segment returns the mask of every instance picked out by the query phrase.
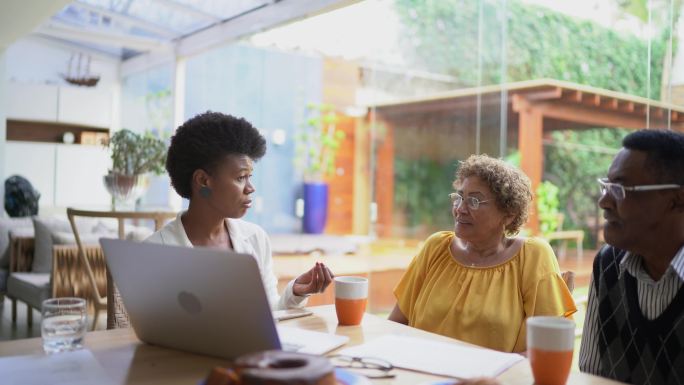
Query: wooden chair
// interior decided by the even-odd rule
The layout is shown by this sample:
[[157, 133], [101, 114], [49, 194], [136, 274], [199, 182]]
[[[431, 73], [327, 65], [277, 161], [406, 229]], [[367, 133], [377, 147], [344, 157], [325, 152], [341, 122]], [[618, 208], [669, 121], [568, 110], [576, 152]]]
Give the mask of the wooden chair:
[[[86, 279], [86, 271], [78, 257], [78, 249], [73, 245], [54, 245], [52, 251], [52, 268], [49, 274], [49, 285], [46, 292], [53, 297], [75, 297], [92, 298], [91, 288]], [[21, 236], [13, 235], [10, 239], [10, 269], [12, 273], [30, 273], [34, 255], [35, 241], [32, 235]], [[84, 251], [92, 266], [97, 282], [98, 287], [105, 291], [106, 286], [104, 257], [99, 246], [85, 245]], [[27, 305], [27, 321], [30, 328], [33, 320], [33, 307], [40, 311], [39, 304], [23, 300]], [[12, 323], [16, 322], [16, 303], [19, 298], [9, 296], [12, 301]]]
[[10, 272], [24, 272], [31, 271], [33, 260], [35, 244], [35, 240], [33, 234], [24, 236], [13, 234], [9, 238], [10, 244], [9, 248], [10, 256]]
[[[52, 292], [52, 297], [67, 297], [94, 298], [100, 293], [106, 293], [106, 266], [104, 256], [101, 248], [97, 245], [84, 245], [83, 249], [96, 281], [97, 294], [93, 292], [93, 288], [89, 280], [88, 269], [79, 256], [79, 249], [72, 245], [55, 245], [53, 248], [53, 265], [51, 278]], [[86, 301], [89, 307], [94, 310], [96, 304], [92, 301]], [[98, 321], [94, 320], [93, 327], [94, 329]]]
[[560, 242], [558, 255], [559, 259], [564, 259], [566, 254], [567, 246], [567, 242], [574, 240], [576, 244], [577, 258], [579, 261], [583, 255], [583, 248], [584, 230], [562, 230], [562, 226], [564, 221], [564, 214], [558, 214], [558, 230], [553, 232], [547, 233], [542, 236], [547, 242], [556, 241], [556, 240]]
[[99, 317], [99, 311], [107, 310], [107, 329], [130, 327], [128, 316], [117, 289], [114, 284], [110, 273], [106, 269], [106, 294], [102, 296], [97, 280], [95, 270], [88, 259], [75, 222], [75, 217], [106, 218], [113, 218], [117, 220], [118, 228], [118, 237], [123, 240], [125, 236], [125, 220], [154, 220], [155, 231], [160, 229], [166, 220], [174, 218], [178, 213], [167, 211], [108, 211], [80, 210], [73, 208], [67, 208], [67, 215], [73, 231], [78, 249], [79, 258], [86, 271], [87, 280], [90, 286], [91, 298], [95, 312], [93, 323], [93, 330]]

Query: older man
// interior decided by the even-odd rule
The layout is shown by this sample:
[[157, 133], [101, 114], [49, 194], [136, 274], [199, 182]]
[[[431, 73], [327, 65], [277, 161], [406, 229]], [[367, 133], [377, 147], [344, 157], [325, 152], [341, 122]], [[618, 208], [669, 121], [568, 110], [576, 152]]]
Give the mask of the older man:
[[623, 147], [612, 162], [606, 179], [599, 179], [602, 194], [599, 203], [605, 218], [604, 233], [607, 245], [601, 249], [595, 259], [579, 362], [581, 370], [617, 380], [637, 384], [684, 384], [684, 249], [684, 134], [672, 131], [640, 130], [627, 135], [623, 141]]

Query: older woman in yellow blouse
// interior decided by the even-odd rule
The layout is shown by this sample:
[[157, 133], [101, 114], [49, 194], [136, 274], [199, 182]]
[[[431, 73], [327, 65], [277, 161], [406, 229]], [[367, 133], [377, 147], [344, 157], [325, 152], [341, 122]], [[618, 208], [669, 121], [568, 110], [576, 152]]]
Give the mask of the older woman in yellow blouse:
[[543, 315], [570, 317], [576, 310], [571, 294], [561, 277], [557, 260], [548, 243], [538, 239], [515, 236], [526, 221], [532, 196], [529, 179], [518, 169], [500, 160], [483, 155], [473, 155], [461, 164], [453, 185], [456, 190], [451, 196], [453, 202], [452, 213], [455, 220], [455, 231], [441, 231], [430, 236], [412, 262], [394, 291], [397, 303], [389, 317], [390, 320], [504, 352], [524, 352], [526, 348], [525, 320], [530, 316]]

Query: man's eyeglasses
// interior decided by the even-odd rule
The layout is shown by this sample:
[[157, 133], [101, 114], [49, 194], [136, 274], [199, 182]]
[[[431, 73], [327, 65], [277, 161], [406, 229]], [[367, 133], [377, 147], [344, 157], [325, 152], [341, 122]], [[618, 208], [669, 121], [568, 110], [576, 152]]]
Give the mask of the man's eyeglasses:
[[623, 200], [626, 196], [626, 191], [651, 191], [673, 189], [678, 189], [684, 187], [684, 186], [675, 184], [640, 185], [636, 186], [624, 186], [620, 184], [609, 182], [607, 178], [599, 178], [597, 180], [600, 186], [601, 196], [603, 196], [607, 193], [609, 194], [618, 201]]
[[329, 356], [330, 362], [336, 367], [351, 370], [368, 378], [375, 379], [383, 379], [394, 378], [395, 374], [389, 372], [394, 369], [393, 365], [387, 361], [381, 359], [369, 357], [355, 357], [340, 355]]
[[[472, 210], [477, 210], [480, 206], [480, 204], [486, 203], [492, 200], [481, 200], [476, 197], [469, 196], [465, 198], [465, 201], [468, 208]], [[452, 201], [454, 207], [458, 208], [464, 200], [463, 196], [458, 193], [454, 192], [449, 194], [449, 196]]]

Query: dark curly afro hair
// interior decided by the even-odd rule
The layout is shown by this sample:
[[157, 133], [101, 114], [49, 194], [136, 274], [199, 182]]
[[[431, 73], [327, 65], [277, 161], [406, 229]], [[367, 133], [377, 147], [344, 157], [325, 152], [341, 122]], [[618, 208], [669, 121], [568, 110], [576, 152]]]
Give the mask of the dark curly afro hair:
[[244, 119], [221, 113], [208, 111], [191, 118], [179, 127], [171, 139], [166, 162], [166, 168], [170, 177], [172, 186], [180, 196], [190, 199], [192, 194], [192, 176], [195, 170], [202, 169], [209, 172], [227, 155], [245, 155], [255, 161], [263, 157], [266, 151], [266, 141], [256, 128]]

